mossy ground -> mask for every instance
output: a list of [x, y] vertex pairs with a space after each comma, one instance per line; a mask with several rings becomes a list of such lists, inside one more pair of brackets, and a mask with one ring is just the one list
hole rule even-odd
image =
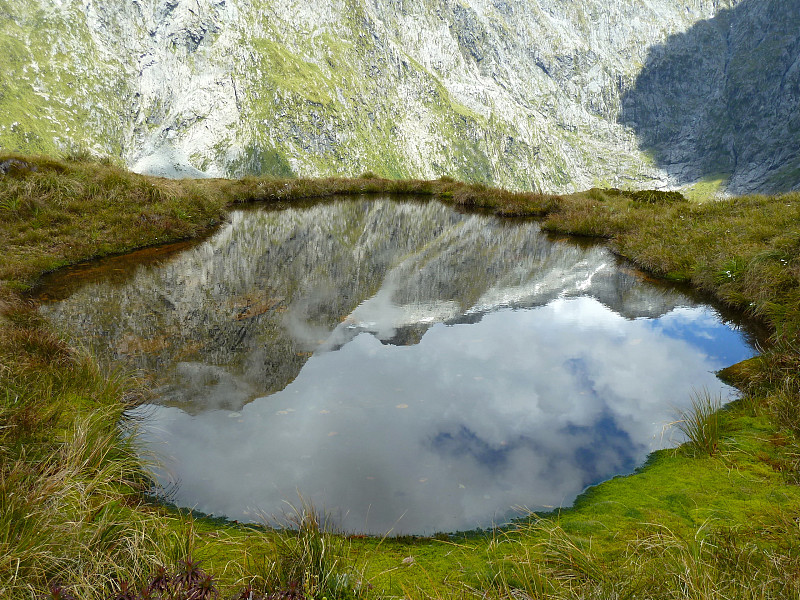
[[702, 179], [690, 185], [684, 187], [682, 191], [687, 198], [691, 201], [699, 203], [716, 200], [721, 195], [730, 176], [729, 174], [721, 173], [706, 176]]
[[[135, 175], [108, 164], [17, 156], [27, 165], [0, 176], [0, 499], [0, 597], [37, 598], [62, 584], [80, 598], [114, 598], [125, 581], [142, 584], [155, 564], [173, 565], [189, 556], [199, 559], [227, 596], [247, 583], [264, 592], [300, 583], [304, 597], [524, 597], [785, 598], [800, 593], [800, 349], [800, 194], [742, 197], [702, 205], [667, 195], [598, 190], [567, 196], [514, 193], [451, 181], [396, 181], [377, 178], [312, 180], [251, 178], [240, 180], [169, 181]], [[765, 323], [774, 334], [761, 355], [724, 373], [743, 390], [743, 398], [721, 412], [719, 441], [705, 455], [688, 447], [658, 452], [633, 476], [619, 477], [589, 489], [571, 508], [547, 515], [527, 516], [509, 530], [444, 536], [439, 539], [382, 539], [325, 535], [304, 519], [299, 533], [270, 531], [200, 519], [147, 502], [142, 492], [148, 481], [125, 432], [133, 425], [121, 417], [125, 407], [137, 401], [140, 391], [130, 374], [105, 372], [89, 357], [63, 343], [22, 294], [45, 272], [86, 259], [198, 236], [212, 230], [234, 203], [262, 201], [279, 205], [339, 193], [384, 193], [424, 195], [467, 209], [487, 210], [506, 216], [538, 216], [549, 231], [607, 238], [613, 249], [659, 277], [686, 282]]]

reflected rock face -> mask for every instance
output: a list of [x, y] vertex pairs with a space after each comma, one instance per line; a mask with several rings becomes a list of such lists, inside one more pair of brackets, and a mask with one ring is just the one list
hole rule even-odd
[[614, 258], [604, 248], [551, 243], [534, 222], [512, 224], [484, 216], [459, 214], [440, 204], [398, 203], [387, 199], [379, 201], [344, 201], [302, 209], [235, 212], [227, 225], [210, 240], [160, 265], [137, 268], [123, 284], [111, 285], [104, 281], [87, 285], [60, 303], [45, 306], [44, 311], [88, 341], [99, 355], [123, 360], [150, 373], [156, 373], [163, 403], [176, 403], [190, 412], [219, 408], [238, 410], [254, 397], [279, 391], [295, 378], [311, 353], [340, 348], [359, 333], [367, 331], [385, 343], [415, 344], [433, 323], [475, 322], [498, 307], [537, 307], [562, 296], [592, 296], [627, 318], [655, 317], [690, 301], [679, 294], [643, 284], [639, 277], [618, 267]]
[[158, 478], [164, 483], [179, 481], [173, 499], [210, 513], [251, 520], [276, 513], [299, 492], [351, 531], [420, 533], [470, 528], [505, 519], [511, 506], [566, 506], [585, 486], [637, 467], [651, 450], [672, 442], [664, 427], [695, 387], [728, 393], [712, 372], [752, 354], [740, 335], [720, 323], [714, 311], [673, 290], [654, 286], [616, 261], [605, 248], [550, 241], [533, 222], [505, 222], [487, 216], [459, 214], [437, 203], [398, 203], [385, 199], [374, 201], [351, 200], [282, 211], [253, 210], [234, 213], [230, 223], [209, 240], [158, 264], [131, 269], [128, 278], [86, 284], [63, 301], [43, 305], [42, 310], [108, 359], [126, 361], [151, 375], [159, 403], [145, 408], [144, 436], [167, 461]]

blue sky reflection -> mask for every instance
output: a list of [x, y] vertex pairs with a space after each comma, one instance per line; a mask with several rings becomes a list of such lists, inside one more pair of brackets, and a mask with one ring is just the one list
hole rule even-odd
[[651, 450], [674, 444], [675, 432], [665, 427], [688, 402], [693, 389], [705, 388], [727, 396], [731, 391], [714, 376], [714, 371], [752, 355], [752, 350], [705, 308], [677, 308], [658, 319], [625, 319], [590, 297], [560, 298], [543, 307], [489, 312], [477, 324], [433, 325], [418, 344], [409, 346], [384, 345], [372, 334], [362, 333], [334, 352], [319, 352], [310, 358], [296, 379], [280, 392], [254, 400], [239, 412], [209, 411], [193, 416], [173, 407], [154, 407], [144, 435], [158, 442], [158, 452], [171, 456], [171, 475], [180, 481], [176, 502], [241, 520], [279, 514], [298, 494], [329, 512], [341, 527], [359, 531], [428, 533], [485, 526], [505, 518], [510, 507], [523, 505], [532, 509], [570, 504], [587, 485], [636, 468]]

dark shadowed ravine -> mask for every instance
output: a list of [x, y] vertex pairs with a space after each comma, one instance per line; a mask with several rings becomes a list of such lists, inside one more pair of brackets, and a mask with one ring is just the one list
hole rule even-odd
[[157, 476], [176, 504], [239, 520], [269, 520], [303, 499], [329, 514], [336, 526], [362, 533], [429, 533], [482, 527], [512, 518], [519, 506], [534, 510], [569, 505], [586, 486], [635, 469], [652, 450], [676, 444], [678, 436], [667, 424], [690, 403], [692, 391], [706, 389], [727, 399], [732, 392], [713, 372], [754, 354], [744, 333], [723, 320], [716, 310], [675, 289], [655, 283], [618, 261], [605, 247], [549, 238], [536, 223], [460, 213], [437, 203], [346, 199], [283, 211], [260, 209], [233, 212], [229, 223], [204, 242], [137, 262], [122, 258], [59, 275], [44, 290], [42, 312], [106, 361], [120, 361], [143, 371], [155, 392], [152, 403], [135, 411], [142, 420], [141, 439], [162, 461]]
[[647, 59], [632, 88], [623, 94], [619, 121], [636, 130], [641, 149], [651, 153], [657, 164], [679, 184], [686, 184], [702, 178], [718, 176], [729, 177], [729, 189], [737, 193], [782, 192], [798, 188], [800, 173], [800, 147], [797, 143], [800, 129], [800, 0], [742, 0], [734, 8], [721, 10], [711, 19], [699, 21], [686, 31], [670, 35], [665, 42], [650, 47]]

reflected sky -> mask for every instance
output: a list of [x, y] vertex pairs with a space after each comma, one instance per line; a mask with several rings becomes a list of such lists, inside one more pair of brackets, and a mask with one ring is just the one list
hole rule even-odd
[[713, 373], [754, 354], [741, 333], [722, 323], [717, 312], [671, 289], [650, 285], [603, 249], [547, 240], [534, 222], [511, 224], [484, 216], [459, 214], [439, 204], [349, 201], [303, 209], [235, 213], [232, 223], [211, 239], [164, 262], [132, 268], [127, 279], [89, 281], [64, 300], [43, 306], [42, 311], [99, 352], [149, 371], [161, 403], [140, 408], [142, 437], [164, 462], [158, 476], [178, 504], [241, 521], [279, 515], [302, 495], [347, 530], [374, 533], [429, 533], [482, 527], [507, 520], [515, 506], [533, 509], [569, 505], [586, 486], [637, 468], [651, 450], [675, 444], [675, 432], [665, 426], [690, 402], [692, 391], [704, 388], [727, 397], [731, 392]]
[[213, 411], [194, 416], [174, 407], [149, 408], [145, 437], [158, 441], [158, 454], [170, 457], [172, 475], [181, 481], [174, 500], [206, 512], [247, 520], [278, 513], [300, 493], [349, 530], [383, 533], [388, 531], [420, 533], [470, 528], [503, 521], [512, 506], [543, 507], [568, 505], [588, 485], [636, 468], [651, 450], [671, 445], [674, 432], [666, 427], [695, 388], [728, 394], [713, 372], [752, 354], [741, 341], [710, 349], [696, 345], [726, 331], [707, 308], [679, 308], [658, 320], [626, 320], [592, 298], [557, 299], [545, 307], [519, 310], [505, 309], [486, 315], [478, 324], [434, 325], [416, 346], [383, 345], [373, 336], [363, 332], [337, 351], [312, 356], [298, 377], [284, 391], [252, 401], [239, 412]]

